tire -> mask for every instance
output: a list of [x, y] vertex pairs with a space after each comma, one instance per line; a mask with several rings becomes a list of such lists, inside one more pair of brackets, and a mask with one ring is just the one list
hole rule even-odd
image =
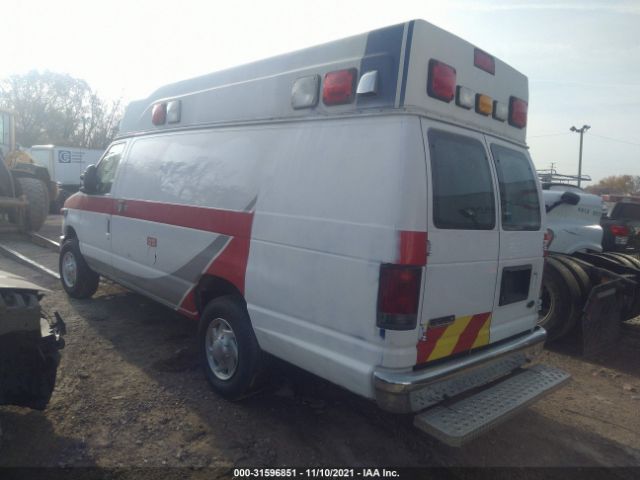
[[556, 255], [552, 257], [562, 263], [572, 274], [580, 287], [582, 303], [585, 302], [593, 286], [589, 275], [581, 265], [570, 257], [562, 255]]
[[569, 269], [559, 261], [549, 256], [545, 261], [545, 266], [543, 275], [541, 296], [542, 304], [538, 325], [546, 329], [548, 341], [551, 342], [560, 338], [568, 332], [577, 322], [581, 314], [582, 301], [580, 288], [578, 283]]
[[631, 257], [625, 254], [621, 253], [613, 253], [613, 252], [608, 254], [608, 256], [613, 257], [622, 265], [629, 267], [636, 268], [637, 268], [636, 261]]
[[25, 195], [29, 203], [25, 215], [25, 228], [29, 231], [38, 231], [44, 223], [49, 213], [49, 195], [47, 187], [42, 181], [36, 178], [28, 177], [18, 177], [17, 182], [20, 192]]
[[600, 255], [608, 259], [617, 263], [622, 266], [629, 267], [633, 267], [634, 265], [627, 259], [621, 254], [617, 253], [605, 252], [607, 253], [601, 253]]
[[244, 301], [238, 296], [224, 296], [213, 300], [208, 303], [202, 314], [199, 329], [199, 347], [201, 360], [207, 379], [215, 392], [230, 400], [237, 400], [249, 393], [257, 384], [260, 376], [263, 356], [254, 333]]
[[96, 291], [99, 285], [99, 275], [90, 268], [81, 254], [78, 241], [75, 237], [64, 241], [61, 247], [59, 259], [59, 267], [60, 279], [63, 287], [69, 296], [79, 299], [83, 299], [91, 297]]
[[0, 196], [13, 197], [15, 196], [14, 183], [11, 173], [4, 162], [2, 158], [1, 151], [0, 154]]

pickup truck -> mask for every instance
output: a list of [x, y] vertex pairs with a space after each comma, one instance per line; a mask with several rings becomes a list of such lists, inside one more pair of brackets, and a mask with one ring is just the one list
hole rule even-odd
[[603, 251], [607, 252], [640, 253], [640, 197], [636, 197], [608, 196], [603, 196], [604, 208], [601, 224], [603, 228]]

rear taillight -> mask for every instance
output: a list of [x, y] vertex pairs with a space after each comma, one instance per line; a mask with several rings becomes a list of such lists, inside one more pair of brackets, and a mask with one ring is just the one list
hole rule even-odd
[[428, 95], [443, 101], [448, 102], [454, 99], [456, 91], [456, 70], [452, 67], [444, 63], [437, 60], [431, 59], [429, 62], [429, 66], [427, 90]]
[[554, 234], [553, 230], [547, 228], [544, 234], [543, 245], [543, 254], [544, 256], [548, 256], [549, 251], [551, 243], [552, 243], [554, 238]]
[[393, 330], [411, 330], [416, 328], [421, 284], [422, 268], [418, 266], [410, 266], [391, 264], [383, 264], [380, 268], [377, 321], [377, 327]]
[[509, 100], [509, 116], [508, 120], [510, 125], [521, 129], [526, 127], [527, 121], [527, 116], [528, 104], [523, 100], [512, 96]]
[[609, 228], [614, 237], [614, 241], [616, 245], [626, 245], [629, 239], [630, 231], [628, 227], [624, 225], [610, 225]]

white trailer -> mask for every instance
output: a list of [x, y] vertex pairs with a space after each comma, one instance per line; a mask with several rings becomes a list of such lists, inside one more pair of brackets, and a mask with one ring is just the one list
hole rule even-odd
[[78, 191], [81, 183], [81, 175], [88, 165], [96, 164], [102, 155], [104, 150], [70, 147], [51, 145], [34, 145], [28, 151], [35, 163], [47, 168], [52, 180], [58, 184], [58, 198], [51, 199], [52, 211], [58, 211], [66, 199], [72, 194]]

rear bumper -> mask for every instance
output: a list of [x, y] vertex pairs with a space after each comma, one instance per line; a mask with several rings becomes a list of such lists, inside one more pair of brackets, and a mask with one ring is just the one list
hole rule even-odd
[[542, 328], [537, 327], [530, 332], [500, 343], [492, 348], [484, 350], [416, 371], [403, 371], [380, 369], [374, 370], [374, 384], [376, 399], [379, 406], [385, 410], [397, 413], [408, 413], [418, 411], [436, 404], [448, 398], [490, 382], [508, 374], [534, 358], [542, 351], [547, 332]]

